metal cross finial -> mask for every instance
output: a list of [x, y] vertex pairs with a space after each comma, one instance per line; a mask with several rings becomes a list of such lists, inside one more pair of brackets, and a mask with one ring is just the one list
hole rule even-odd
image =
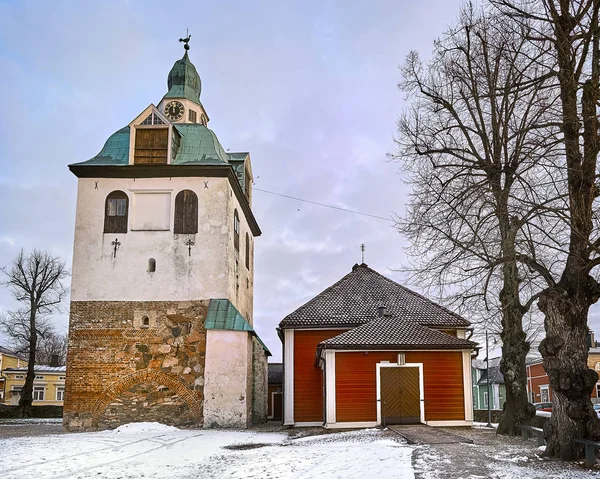
[[118, 241], [118, 238], [114, 238], [116, 239], [110, 243], [114, 246], [114, 248], [113, 257], [116, 258], [116, 255], [118, 247], [121, 245], [121, 242]]
[[191, 247], [194, 246], [195, 242], [190, 238], [184, 243], [187, 247], [188, 245], [188, 253], [190, 257], [191, 255]]
[[361, 253], [362, 261], [360, 262], [364, 263], [364, 256], [365, 248], [365, 244], [361, 244], [360, 247], [361, 249]]
[[191, 35], [190, 35], [188, 30], [186, 27], [186, 37], [184, 38], [180, 38], [179, 41], [184, 43], [184, 48], [186, 51], [190, 49], [189, 44], [190, 38], [191, 40]]

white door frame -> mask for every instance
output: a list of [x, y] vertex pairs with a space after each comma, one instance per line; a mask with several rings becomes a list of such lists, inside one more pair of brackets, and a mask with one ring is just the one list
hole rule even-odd
[[377, 425], [381, 425], [382, 421], [381, 410], [381, 367], [399, 367], [418, 368], [419, 373], [420, 417], [420, 422], [425, 424], [424, 401], [424, 392], [423, 369], [423, 363], [407, 363], [402, 365], [393, 363], [376, 363], [376, 392], [377, 414]]

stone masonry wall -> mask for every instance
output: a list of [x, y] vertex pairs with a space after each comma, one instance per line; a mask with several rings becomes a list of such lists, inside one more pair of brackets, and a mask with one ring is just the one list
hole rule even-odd
[[252, 389], [252, 422], [256, 424], [267, 422], [268, 408], [267, 394], [268, 384], [268, 370], [267, 357], [264, 349], [257, 339], [253, 336], [252, 341], [253, 352], [252, 363], [252, 376], [253, 380]]
[[70, 431], [83, 431], [111, 428], [130, 422], [153, 421], [179, 426], [203, 426], [203, 397], [206, 339], [204, 325], [209, 301], [141, 302], [72, 301], [71, 306], [63, 426]]

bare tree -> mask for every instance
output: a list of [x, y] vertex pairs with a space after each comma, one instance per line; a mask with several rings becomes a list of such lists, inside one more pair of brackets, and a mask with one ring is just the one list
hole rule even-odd
[[534, 26], [528, 38], [530, 42], [549, 43], [555, 62], [540, 65], [547, 68], [545, 75], [552, 75], [560, 92], [560, 110], [557, 116], [561, 124], [561, 146], [563, 151], [566, 186], [565, 212], [562, 226], [568, 235], [565, 242], [566, 257], [560, 269], [554, 274], [547, 274], [548, 286], [540, 295], [538, 306], [545, 316], [546, 338], [540, 343], [540, 349], [553, 393], [553, 412], [545, 431], [547, 442], [546, 454], [568, 460], [583, 457], [583, 446], [575, 442], [576, 438], [600, 439], [600, 423], [592, 407], [590, 395], [599, 377], [595, 371], [588, 369], [586, 336], [588, 331], [587, 321], [589, 309], [600, 297], [600, 284], [597, 279], [597, 268], [600, 264], [600, 227], [598, 215], [598, 155], [600, 151], [600, 137], [598, 111], [600, 104], [600, 0], [491, 0], [508, 17]]
[[69, 274], [63, 261], [45, 251], [35, 250], [27, 257], [22, 249], [10, 266], [0, 269], [4, 277], [3, 284], [9, 287], [15, 298], [23, 307], [17, 311], [9, 314], [3, 319], [3, 324], [8, 333], [22, 342], [28, 342], [28, 371], [19, 403], [22, 417], [31, 416], [33, 397], [33, 383], [35, 376], [36, 353], [38, 346], [38, 336], [43, 338], [48, 331], [48, 325], [44, 315], [56, 310], [67, 292], [67, 288], [63, 285], [63, 281]]
[[68, 335], [54, 332], [56, 331], [51, 331], [39, 342], [36, 354], [36, 363], [54, 366], [64, 366], [66, 363], [66, 359], [68, 343]]
[[[545, 44], [537, 45], [527, 41], [528, 26], [467, 5], [462, 11], [459, 23], [435, 43], [433, 58], [426, 66], [413, 51], [402, 68], [403, 80], [400, 86], [408, 95], [409, 105], [399, 121], [398, 151], [394, 157], [403, 160], [407, 178], [413, 189], [406, 220], [399, 220], [398, 227], [411, 241], [415, 280], [426, 287], [453, 291], [454, 305], [476, 311], [481, 321], [488, 324], [495, 315], [499, 320], [498, 330], [503, 344], [501, 367], [507, 390], [505, 409], [498, 429], [499, 433], [515, 435], [517, 423], [527, 423], [535, 413], [527, 398], [525, 360], [530, 347], [522, 322], [545, 284], [540, 264], [561, 239], [553, 233], [557, 219], [552, 213], [561, 197], [557, 179], [550, 176], [556, 161], [555, 143], [547, 139], [556, 136], [558, 124], [553, 119], [558, 96], [541, 74], [540, 60], [548, 56]], [[525, 261], [532, 256], [537, 261]]]

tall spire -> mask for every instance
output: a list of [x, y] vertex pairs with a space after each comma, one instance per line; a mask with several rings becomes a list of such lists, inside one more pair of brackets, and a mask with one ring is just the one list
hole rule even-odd
[[191, 36], [188, 31], [187, 37], [178, 40], [184, 43], [184, 47], [185, 51], [184, 55], [180, 60], [176, 61], [169, 73], [167, 82], [169, 91], [164, 98], [184, 98], [200, 104], [201, 82], [200, 77], [195, 67], [190, 60], [188, 55], [189, 43]]

